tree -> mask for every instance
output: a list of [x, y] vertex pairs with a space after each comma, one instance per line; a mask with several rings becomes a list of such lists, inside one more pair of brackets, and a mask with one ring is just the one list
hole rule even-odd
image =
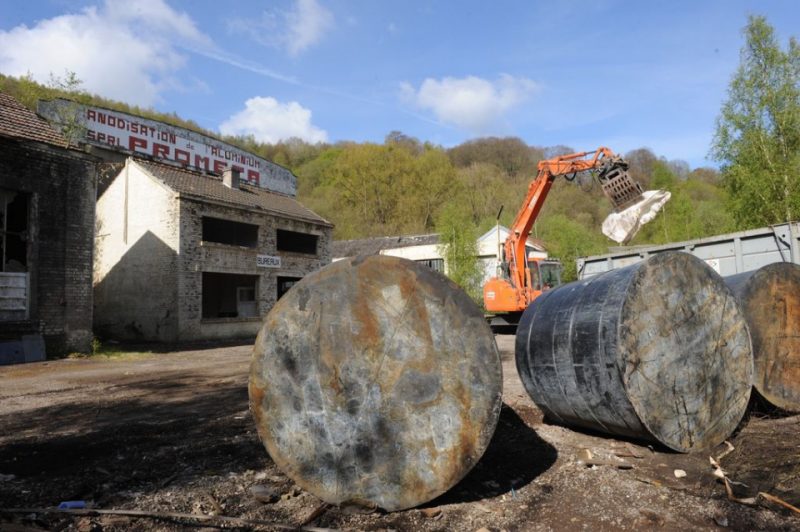
[[730, 84], [728, 98], [721, 110], [712, 147], [712, 156], [721, 163], [722, 178], [729, 195], [730, 210], [740, 228], [771, 224], [800, 218], [800, 47], [794, 37], [790, 38], [787, 51], [782, 50], [777, 41], [773, 29], [763, 16], [751, 16], [744, 30], [746, 42], [740, 53], [740, 64]]
[[476, 228], [472, 223], [468, 212], [455, 203], [450, 203], [443, 208], [437, 220], [437, 229], [440, 235], [439, 253], [443, 256], [445, 263], [447, 276], [463, 289], [477, 302], [482, 302], [482, 271], [478, 261], [477, 236]]
[[624, 159], [628, 162], [629, 166], [628, 174], [636, 181], [641, 184], [644, 189], [650, 189], [650, 181], [657, 158], [653, 152], [647, 148], [641, 148], [630, 151], [624, 155]]
[[526, 180], [535, 175], [537, 161], [541, 158], [539, 150], [531, 148], [520, 139], [515, 137], [499, 138], [493, 137], [472, 140], [450, 149], [448, 153], [455, 167], [459, 168], [468, 167], [475, 163], [489, 163], [504, 171], [509, 178]]
[[562, 281], [569, 282], [577, 279], [576, 261], [578, 257], [606, 252], [606, 240], [600, 232], [589, 228], [575, 220], [571, 216], [563, 214], [557, 214], [543, 218], [538, 223], [540, 237], [543, 241], [550, 257], [561, 260], [563, 266]]

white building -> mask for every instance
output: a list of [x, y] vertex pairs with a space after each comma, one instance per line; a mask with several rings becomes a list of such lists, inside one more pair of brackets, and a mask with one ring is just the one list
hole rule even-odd
[[[445, 273], [444, 259], [439, 251], [439, 234], [434, 234], [423, 235], [384, 237], [342, 241], [334, 241], [332, 247], [332, 256], [334, 261], [353, 256], [378, 254], [401, 257], [418, 262], [423, 262], [433, 269], [440, 272]], [[499, 252], [505, 240], [509, 234], [509, 229], [503, 226], [496, 226], [477, 239], [478, 256], [483, 272], [483, 281], [496, 276]], [[530, 238], [527, 246], [529, 258], [547, 258], [547, 254], [541, 242]]]

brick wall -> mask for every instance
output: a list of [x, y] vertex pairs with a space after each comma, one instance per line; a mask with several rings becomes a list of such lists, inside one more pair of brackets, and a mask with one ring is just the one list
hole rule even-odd
[[45, 338], [47, 353], [51, 355], [74, 351], [87, 352], [90, 348], [92, 337], [92, 267], [95, 188], [95, 165], [93, 159], [80, 153], [37, 143], [0, 138], [0, 187], [31, 194], [29, 217], [29, 263], [31, 298], [30, 319], [28, 324], [0, 323], [0, 334], [9, 337], [14, 335], [16, 327], [28, 334], [37, 329]]
[[[202, 272], [258, 275], [257, 303], [259, 316], [264, 316], [273, 306], [277, 298], [277, 276], [301, 277], [331, 262], [331, 251], [332, 229], [326, 226], [274, 216], [263, 212], [234, 208], [211, 203], [182, 199], [180, 213], [180, 256], [178, 291], [180, 304], [179, 313], [180, 339], [185, 340], [212, 338], [254, 336], [261, 327], [261, 319], [240, 320], [234, 319], [202, 320]], [[246, 248], [222, 244], [202, 242], [202, 220], [205, 216], [258, 225], [258, 243], [256, 248]], [[278, 228], [318, 235], [318, 256], [295, 253], [278, 252], [276, 248], [276, 232]], [[256, 256], [260, 255], [281, 256], [281, 268], [277, 269], [256, 267]]]
[[[258, 275], [258, 314], [264, 316], [277, 299], [277, 276], [301, 277], [331, 262], [332, 229], [326, 226], [272, 216], [263, 212], [178, 197], [176, 193], [148, 175], [136, 163], [128, 163], [125, 168], [110, 184], [98, 201], [94, 281], [95, 289], [95, 329], [98, 336], [126, 340], [189, 341], [254, 336], [260, 328], [261, 318], [202, 320], [202, 272]], [[202, 220], [205, 216], [256, 225], [259, 229], [257, 248], [249, 248], [202, 241]], [[277, 228], [318, 235], [318, 255], [277, 252], [276, 233]], [[258, 254], [281, 256], [281, 269], [260, 268], [255, 265]]]

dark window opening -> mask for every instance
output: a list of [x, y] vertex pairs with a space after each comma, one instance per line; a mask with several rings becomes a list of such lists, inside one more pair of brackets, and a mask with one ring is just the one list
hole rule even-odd
[[295, 277], [277, 277], [277, 298], [279, 299], [293, 286], [299, 281], [301, 280], [301, 278]]
[[444, 274], [444, 259], [430, 259], [426, 260], [420, 260], [416, 262], [421, 263], [438, 272]]
[[251, 224], [209, 217], [203, 217], [202, 222], [202, 240], [205, 241], [245, 247], [256, 248], [258, 243], [258, 226]]
[[220, 273], [202, 272], [202, 315], [203, 319], [224, 318], [245, 318], [258, 316], [257, 298], [258, 290], [258, 276], [252, 275], [226, 274]]
[[0, 272], [28, 272], [28, 243], [29, 239], [28, 228], [28, 213], [29, 195], [8, 190], [0, 189]]
[[284, 251], [317, 255], [317, 248], [318, 236], [316, 235], [286, 230], [277, 229], [277, 251]]

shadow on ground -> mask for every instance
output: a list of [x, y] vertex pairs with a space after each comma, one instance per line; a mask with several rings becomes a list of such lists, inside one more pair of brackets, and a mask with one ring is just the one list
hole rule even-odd
[[0, 483], [0, 506], [51, 506], [65, 500], [92, 500], [102, 506], [114, 503], [119, 493], [146, 492], [172, 485], [187, 483], [208, 475], [263, 469], [271, 462], [257, 436], [249, 412], [246, 386], [234, 381], [201, 384], [184, 375], [113, 386], [115, 395], [128, 385], [121, 398], [87, 397], [84, 401], [35, 409], [24, 414], [0, 416], [0, 426], [6, 443], [0, 447], [0, 473], [16, 476], [14, 482]]
[[427, 505], [431, 506], [478, 501], [513, 492], [528, 484], [551, 467], [556, 462], [558, 455], [555, 447], [540, 438], [510, 406], [503, 404], [495, 433], [484, 455], [463, 480], [450, 490]]

